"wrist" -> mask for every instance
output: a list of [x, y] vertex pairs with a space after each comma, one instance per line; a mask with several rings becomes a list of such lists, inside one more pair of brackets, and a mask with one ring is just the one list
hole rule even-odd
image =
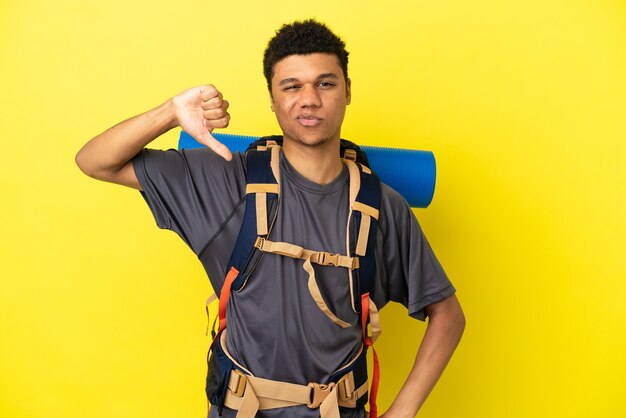
[[165, 123], [168, 131], [179, 126], [179, 123], [175, 113], [175, 107], [174, 103], [173, 98], [169, 98], [166, 102], [164, 102], [161, 106], [165, 120]]

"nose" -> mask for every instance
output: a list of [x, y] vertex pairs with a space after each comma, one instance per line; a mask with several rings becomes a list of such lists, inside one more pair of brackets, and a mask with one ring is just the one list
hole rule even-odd
[[321, 107], [321, 101], [319, 93], [315, 86], [304, 85], [300, 92], [300, 107]]

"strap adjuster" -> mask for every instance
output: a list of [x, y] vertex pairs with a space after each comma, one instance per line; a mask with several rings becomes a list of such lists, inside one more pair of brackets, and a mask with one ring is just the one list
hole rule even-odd
[[359, 257], [353, 257], [352, 264], [351, 270], [357, 269], [359, 269], [360, 266]]
[[310, 401], [307, 405], [310, 409], [314, 409], [319, 407], [324, 401], [335, 387], [336, 385], [334, 382], [329, 384], [321, 384], [312, 382], [307, 385], [311, 388]]
[[231, 383], [230, 381], [228, 386], [234, 396], [243, 397], [247, 384], [247, 380], [245, 374], [244, 374], [238, 370], [232, 370], [230, 379], [233, 381]]
[[254, 247], [260, 250], [263, 250], [263, 247], [265, 243], [265, 238], [258, 236], [254, 244]]
[[354, 382], [352, 372], [345, 375], [337, 382], [337, 386], [339, 395], [339, 400], [344, 402], [349, 400], [353, 398], [355, 391]]

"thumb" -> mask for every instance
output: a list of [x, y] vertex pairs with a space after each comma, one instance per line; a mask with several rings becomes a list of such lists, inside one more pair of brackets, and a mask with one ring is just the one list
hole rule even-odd
[[222, 143], [215, 138], [207, 128], [202, 134], [197, 135], [196, 139], [201, 143], [205, 145], [217, 154], [223, 158], [227, 161], [230, 161], [232, 158], [232, 154], [228, 148]]

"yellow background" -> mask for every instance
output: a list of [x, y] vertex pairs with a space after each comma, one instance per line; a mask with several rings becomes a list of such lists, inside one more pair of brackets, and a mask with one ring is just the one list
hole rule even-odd
[[[342, 135], [361, 143], [434, 150], [438, 163], [437, 189], [432, 207], [415, 211], [434, 249], [454, 283], [468, 319], [466, 333], [458, 351], [419, 417], [625, 417], [626, 331], [626, 219], [626, 2], [616, 0], [446, 1], [230, 1], [64, 1], [2, 0], [0, 7], [0, 131], [3, 153], [1, 159], [0, 416], [9, 418], [54, 417], [201, 417], [205, 415], [204, 385], [206, 347], [204, 301], [210, 289], [199, 262], [175, 234], [158, 230], [138, 192], [89, 179], [76, 168], [72, 158], [83, 143], [109, 126], [152, 107], [185, 88], [207, 82], [215, 83], [231, 102], [232, 123], [226, 132], [254, 134], [277, 133], [260, 66], [264, 45], [280, 23], [315, 15], [347, 41], [354, 92]], [[378, 344], [382, 365], [381, 410], [389, 405], [410, 367], [425, 325], [407, 317], [403, 306], [388, 306], [382, 313], [383, 336]], [[178, 133], [170, 132], [154, 143], [155, 147], [175, 147]]]

